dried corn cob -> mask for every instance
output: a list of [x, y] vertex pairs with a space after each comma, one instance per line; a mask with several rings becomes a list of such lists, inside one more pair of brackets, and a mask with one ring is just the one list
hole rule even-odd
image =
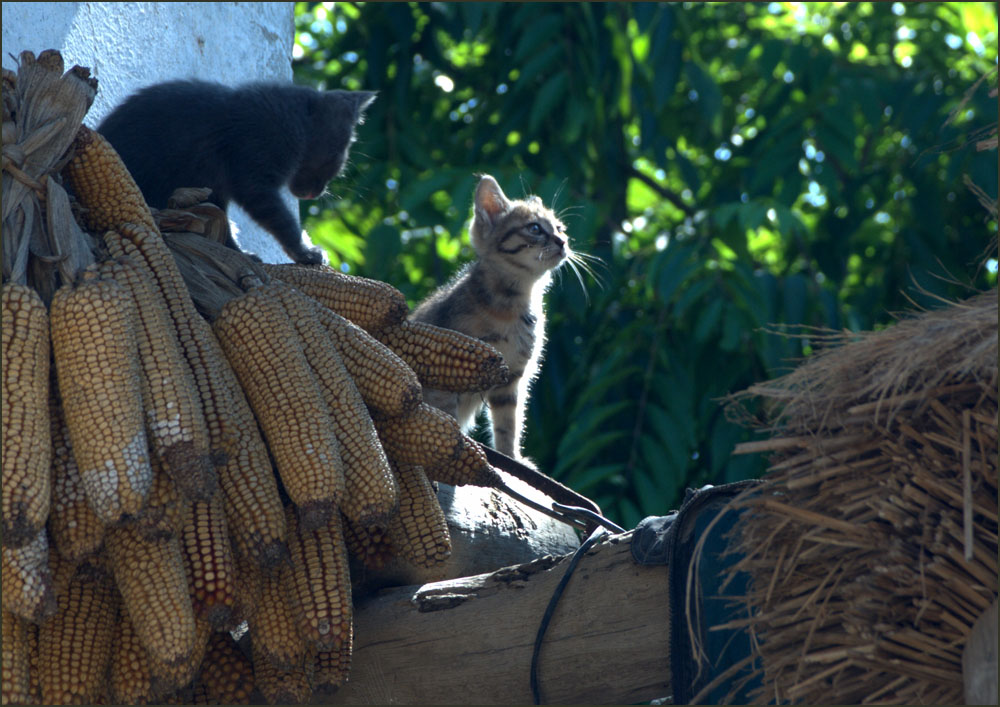
[[153, 458], [154, 478], [151, 490], [145, 507], [134, 524], [137, 533], [145, 540], [152, 541], [174, 537], [179, 537], [183, 529], [185, 513], [192, 501], [183, 497], [176, 488], [173, 479], [162, 470], [159, 460]]
[[342, 516], [342, 526], [344, 533], [344, 540], [350, 556], [355, 558], [367, 568], [376, 569], [383, 567], [394, 553], [394, 549], [389, 539], [388, 529], [371, 526], [366, 528], [352, 524], [347, 518]]
[[459, 332], [412, 320], [408, 320], [398, 325], [384, 329], [377, 337], [405, 361], [415, 372], [422, 385], [430, 389], [457, 392], [472, 392], [485, 391], [509, 381], [509, 370], [500, 353], [487, 343]]
[[320, 306], [315, 312], [334, 341], [345, 365], [366, 404], [372, 409], [386, 416], [400, 416], [413, 410], [422, 399], [422, 390], [416, 374], [401, 358], [363, 329], [328, 308]]
[[111, 646], [117, 609], [117, 598], [111, 576], [86, 562], [75, 567], [66, 561], [59, 561], [56, 567], [59, 609], [57, 613], [42, 623], [39, 630], [39, 666], [42, 704], [93, 704], [103, 695], [110, 658]]
[[331, 691], [341, 686], [347, 679], [350, 673], [352, 652], [353, 630], [353, 625], [347, 641], [337, 648], [329, 651], [318, 651], [314, 659], [312, 684], [317, 691]]
[[286, 566], [280, 566], [270, 572], [257, 571], [262, 590], [259, 602], [248, 619], [249, 630], [256, 655], [261, 655], [276, 665], [285, 668], [300, 664], [307, 652], [306, 645], [301, 634], [301, 630], [289, 604], [287, 588], [291, 580], [285, 578], [292, 570]]
[[451, 542], [447, 524], [433, 487], [421, 467], [410, 465], [395, 465], [400, 487], [400, 505], [398, 513], [391, 520], [388, 531], [389, 538], [397, 554], [415, 565], [422, 567], [432, 567], [443, 563], [451, 554]]
[[105, 544], [123, 602], [124, 609], [128, 612], [138, 637], [150, 656], [151, 661], [174, 665], [180, 664], [190, 657], [196, 646], [195, 622], [185, 574], [181, 547], [178, 538], [150, 541], [144, 540], [134, 527], [109, 528], [105, 537]]
[[421, 402], [414, 411], [407, 415], [395, 418], [376, 417], [375, 422], [378, 433], [387, 454], [392, 461], [429, 467], [435, 466], [456, 457], [462, 446], [462, 433], [455, 419], [447, 414]]
[[496, 488], [501, 481], [497, 472], [489, 463], [483, 450], [474, 440], [463, 434], [461, 437], [456, 455], [438, 464], [425, 469], [425, 473], [430, 480], [457, 486], [469, 484], [484, 487]]
[[108, 229], [114, 229], [125, 223], [137, 223], [155, 230], [155, 224], [141, 192], [115, 150], [103, 136], [85, 126], [81, 126], [69, 150], [74, 155], [63, 169], [63, 176], [84, 208], [82, 216], [86, 227], [91, 231], [102, 232]]
[[172, 318], [186, 359], [194, 375], [208, 429], [211, 449], [222, 463], [217, 469], [231, 531], [240, 547], [262, 565], [271, 566], [286, 556], [284, 515], [271, 463], [249, 404], [210, 327], [196, 311], [171, 253], [157, 232], [127, 224], [120, 233], [105, 233], [105, 241], [113, 254], [129, 256], [156, 281]]
[[309, 671], [302, 660], [292, 666], [282, 667], [275, 664], [265, 655], [259, 654], [255, 645], [253, 651], [254, 682], [256, 687], [270, 704], [303, 704], [311, 695], [310, 677], [313, 660], [309, 659]]
[[111, 652], [110, 673], [110, 687], [112, 700], [118, 704], [149, 704], [155, 699], [149, 663], [145, 649], [142, 645], [126, 611], [120, 611], [114, 633]]
[[153, 475], [147, 448], [140, 384], [140, 369], [133, 317], [134, 304], [127, 291], [114, 281], [91, 279], [76, 287], [64, 286], [54, 294], [51, 310], [52, 342], [60, 392], [74, 454], [89, 504], [105, 525], [116, 523], [124, 516], [134, 516], [139, 512], [149, 492]]
[[177, 487], [185, 496], [203, 500], [210, 498], [217, 488], [215, 471], [210, 460], [208, 431], [193, 375], [182, 352], [171, 317], [151, 278], [129, 258], [123, 257], [100, 264], [102, 276], [115, 280], [130, 292], [136, 304], [137, 340], [142, 371], [142, 387], [148, 438], [153, 454], [159, 458], [165, 471], [173, 478]]
[[33, 289], [23, 285], [7, 283], [2, 289], [2, 486], [2, 541], [5, 546], [18, 547], [31, 541], [45, 525], [50, 506], [50, 465], [52, 453], [48, 415], [49, 353], [48, 315], [40, 297]]
[[109, 249], [114, 256], [126, 255], [158, 285], [160, 294], [166, 304], [185, 358], [193, 374], [209, 435], [210, 450], [225, 459], [235, 453], [235, 436], [229, 417], [229, 411], [232, 404], [225, 377], [232, 374], [209, 325], [197, 312], [171, 253], [157, 231], [127, 223], [118, 232], [107, 232], [104, 237]]
[[201, 672], [196, 685], [203, 687], [208, 704], [232, 705], [237, 704], [249, 704], [254, 685], [253, 666], [237, 645], [236, 641], [227, 633], [215, 633], [210, 637], [207, 651], [202, 663]]
[[165, 662], [148, 653], [153, 693], [158, 696], [168, 694], [190, 684], [195, 679], [207, 649], [208, 641], [212, 633], [212, 629], [209, 623], [200, 617], [195, 617], [194, 628], [194, 644], [190, 655], [178, 663]]
[[299, 510], [301, 520], [310, 529], [324, 524], [344, 496], [344, 478], [339, 446], [330, 419], [330, 413], [294, 328], [285, 315], [278, 302], [252, 291], [228, 302], [222, 309], [214, 326], [223, 349], [236, 372], [267, 439], [270, 450], [274, 456], [282, 483]]
[[1, 547], [0, 552], [2, 557], [2, 608], [23, 618], [36, 622], [56, 611], [56, 601], [49, 562], [50, 558], [46, 531], [43, 527], [29, 544], [17, 548]]
[[235, 436], [235, 446], [233, 452], [218, 469], [220, 485], [223, 492], [230, 535], [237, 549], [261, 567], [272, 567], [287, 558], [285, 516], [271, 460], [250, 406], [232, 371], [227, 368], [224, 377], [231, 392], [229, 411], [231, 426]]
[[181, 538], [190, 595], [195, 613], [204, 618], [215, 628], [222, 628], [229, 624], [236, 603], [235, 570], [221, 497], [217, 496], [208, 501], [194, 501], [188, 504]]
[[[234, 541], [233, 556], [239, 581], [235, 583], [236, 600], [233, 623], [238, 625], [247, 620], [252, 616], [259, 606], [263, 592], [262, 572], [276, 571], [277, 564], [272, 568], [264, 568], [251, 557], [242, 552]], [[287, 545], [285, 549], [287, 562]], [[281, 513], [284, 519], [284, 508]]]
[[290, 605], [302, 635], [309, 646], [323, 650], [337, 649], [349, 640], [352, 621], [352, 609], [347, 557], [339, 513], [324, 527], [311, 531], [301, 529], [296, 521], [293, 509], [289, 506], [287, 519], [289, 526], [289, 545], [292, 562], [288, 576]]
[[52, 447], [52, 500], [48, 526], [53, 547], [66, 559], [75, 562], [97, 551], [102, 546], [104, 530], [103, 525], [88, 503], [78, 468], [72, 450], [61, 404], [58, 398], [58, 389], [53, 370], [49, 399], [49, 411]]
[[264, 265], [264, 269], [270, 276], [292, 285], [371, 334], [403, 321], [409, 310], [404, 296], [400, 291], [384, 282], [343, 274], [327, 266], [307, 266], [288, 264]]
[[29, 704], [33, 702], [30, 687], [29, 667], [30, 663], [30, 649], [26, 620], [4, 609], [2, 613], [2, 642], [0, 646], [2, 653], [2, 704]]
[[41, 694], [39, 660], [39, 624], [32, 622], [26, 622], [26, 631], [29, 647], [29, 692], [31, 696], [30, 704], [41, 704]]
[[312, 301], [287, 285], [274, 283], [261, 288], [261, 294], [273, 296], [280, 302], [299, 335], [307, 359], [314, 372], [324, 398], [331, 413], [334, 429], [340, 448], [345, 478], [345, 494], [340, 506], [341, 511], [353, 521], [362, 525], [387, 522], [398, 501], [396, 483], [366, 407], [329, 335], [318, 320]]

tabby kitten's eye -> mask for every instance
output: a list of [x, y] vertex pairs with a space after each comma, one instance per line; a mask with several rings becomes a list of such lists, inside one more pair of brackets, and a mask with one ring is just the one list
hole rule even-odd
[[538, 223], [530, 223], [527, 228], [528, 232], [534, 235], [539, 235], [542, 233], [542, 229]]

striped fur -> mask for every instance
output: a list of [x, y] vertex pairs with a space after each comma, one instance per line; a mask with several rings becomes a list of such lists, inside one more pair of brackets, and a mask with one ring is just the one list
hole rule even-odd
[[550, 281], [550, 272], [571, 257], [564, 225], [535, 195], [525, 200], [509, 200], [492, 177], [483, 175], [477, 187], [474, 202], [474, 217], [470, 230], [471, 241], [478, 257], [451, 282], [435, 291], [411, 315], [412, 319], [459, 331], [487, 342], [499, 350], [510, 370], [510, 383], [484, 393], [459, 394], [428, 390], [423, 391], [426, 402], [456, 417], [463, 428], [470, 427], [485, 401], [489, 407], [495, 449], [509, 456], [520, 457], [520, 445], [528, 388], [538, 371], [544, 340], [544, 315], [542, 297]]

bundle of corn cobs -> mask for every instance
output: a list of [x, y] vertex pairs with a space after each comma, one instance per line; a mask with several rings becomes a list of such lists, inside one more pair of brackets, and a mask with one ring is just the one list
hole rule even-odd
[[[2, 491], [3, 703], [247, 702], [254, 688], [269, 701], [302, 702], [315, 690], [340, 685], [349, 672], [352, 638], [349, 555], [372, 566], [395, 554], [423, 567], [442, 562], [451, 551], [448, 530], [431, 483], [493, 485], [499, 479], [478, 445], [461, 433], [454, 419], [421, 403], [421, 385], [460, 391], [485, 390], [505, 380], [507, 370], [495, 349], [460, 334], [405, 321], [408, 308], [402, 294], [387, 285], [319, 267], [265, 266], [226, 248], [220, 256], [208, 238], [163, 233], [179, 217], [192, 231], [210, 205], [152, 214], [119, 158], [101, 136], [80, 124], [97, 87], [87, 70], [76, 67], [65, 74], [59, 52], [22, 53], [18, 74], [3, 70], [3, 482]], [[242, 651], [231, 631], [246, 623], [252, 652]]]

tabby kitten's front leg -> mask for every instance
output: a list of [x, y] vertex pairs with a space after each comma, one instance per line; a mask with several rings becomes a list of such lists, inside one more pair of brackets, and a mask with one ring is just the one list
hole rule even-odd
[[502, 387], [496, 388], [488, 392], [487, 399], [492, 424], [494, 448], [501, 453], [513, 458], [520, 458], [520, 436], [524, 414], [523, 403], [519, 403], [518, 392], [518, 378]]

